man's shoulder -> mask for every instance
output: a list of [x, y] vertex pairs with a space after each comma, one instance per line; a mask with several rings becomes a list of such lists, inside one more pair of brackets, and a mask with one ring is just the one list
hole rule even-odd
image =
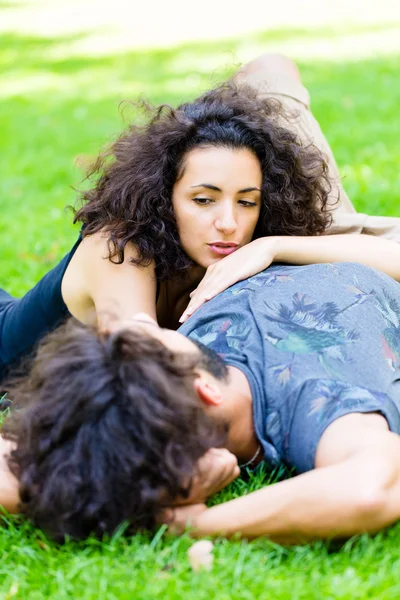
[[246, 280], [237, 283], [226, 291], [234, 295], [238, 295], [246, 291], [260, 292], [262, 296], [264, 288], [269, 288], [269, 293], [273, 294], [273, 289], [293, 287], [302, 288], [325, 288], [332, 293], [338, 291], [342, 285], [353, 285], [357, 283], [362, 283], [376, 285], [380, 284], [398, 289], [398, 283], [388, 276], [370, 267], [358, 263], [345, 262], [341, 263], [322, 263], [307, 265], [298, 265], [276, 264]]
[[372, 268], [356, 263], [321, 263], [309, 265], [300, 265], [274, 264], [267, 269], [247, 279], [238, 282], [224, 291], [201, 307], [179, 330], [183, 335], [188, 335], [199, 327], [213, 328], [222, 323], [223, 327], [228, 328], [227, 322], [240, 322], [241, 326], [249, 326], [252, 321], [251, 314], [257, 315], [257, 320], [265, 311], [265, 303], [268, 308], [282, 303], [287, 304], [291, 298], [296, 304], [299, 299], [303, 302], [326, 303], [333, 302], [339, 307], [355, 294], [371, 295], [383, 289], [395, 296], [400, 295], [400, 288], [398, 283], [388, 276]]
[[379, 271], [371, 267], [359, 263], [351, 262], [337, 262], [335, 263], [315, 263], [307, 265], [294, 265], [283, 263], [277, 263], [272, 265], [268, 268], [247, 280], [251, 281], [259, 279], [279, 279], [281, 277], [289, 277], [298, 279], [318, 277], [330, 278], [335, 279], [355, 274], [365, 277], [381, 278], [393, 281], [390, 277]]

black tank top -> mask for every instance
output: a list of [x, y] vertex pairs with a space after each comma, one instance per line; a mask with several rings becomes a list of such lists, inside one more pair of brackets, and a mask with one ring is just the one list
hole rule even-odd
[[15, 363], [24, 355], [31, 353], [37, 343], [42, 337], [55, 328], [70, 315], [62, 297], [61, 288], [62, 280], [68, 265], [82, 239], [81, 235], [70, 252], [48, 273], [38, 282], [36, 286], [20, 299], [14, 298], [0, 288], [0, 382], [4, 377], [9, 366]]

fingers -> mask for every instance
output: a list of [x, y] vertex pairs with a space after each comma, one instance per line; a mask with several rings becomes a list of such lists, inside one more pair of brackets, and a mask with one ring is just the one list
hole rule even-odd
[[205, 276], [199, 285], [190, 295], [191, 300], [179, 320], [180, 323], [184, 323], [198, 308], [229, 287], [237, 281], [233, 276], [230, 279], [218, 277], [218, 274], [215, 270], [211, 276]]
[[236, 456], [234, 455], [228, 450], [224, 448], [219, 449], [213, 449], [219, 451], [219, 457], [220, 467], [221, 471], [219, 480], [216, 481], [216, 485], [220, 487], [213, 493], [215, 493], [226, 486], [239, 476], [240, 470]]
[[202, 480], [204, 475], [206, 475], [207, 481], [207, 497], [212, 496], [230, 483], [239, 476], [240, 472], [236, 456], [224, 448], [214, 448], [209, 450], [199, 463], [199, 479]]
[[194, 478], [191, 492], [189, 498], [178, 498], [173, 502], [174, 506], [163, 509], [157, 516], [157, 522], [161, 524], [167, 524], [170, 532], [174, 534], [181, 534], [191, 525], [195, 523], [196, 517], [207, 509], [204, 503], [207, 498], [213, 495], [228, 485], [241, 474], [236, 457], [228, 450], [224, 448], [212, 448], [197, 462], [197, 472]]
[[277, 238], [270, 238], [260, 238], [249, 243], [228, 256], [226, 256], [218, 262], [214, 263], [208, 267], [205, 275], [196, 289], [190, 295], [191, 299], [186, 309], [179, 320], [180, 323], [185, 322], [202, 304], [237, 282], [246, 279], [267, 268], [275, 258], [276, 252], [274, 242]]
[[236, 457], [226, 449], [218, 448], [212, 448], [198, 461], [195, 472], [189, 497], [185, 498], [177, 498], [174, 504], [179, 505], [183, 505], [192, 504], [204, 501], [228, 485], [239, 476], [240, 472]]
[[165, 508], [158, 513], [156, 517], [156, 523], [160, 525], [162, 524], [166, 524], [168, 525], [173, 522], [174, 516], [174, 512], [173, 508]]
[[204, 503], [199, 503], [188, 506], [182, 507], [178, 507], [173, 509], [173, 516], [172, 520], [168, 522], [168, 531], [175, 535], [179, 535], [183, 533], [190, 527], [195, 524], [196, 517], [202, 514], [207, 508]]
[[206, 297], [198, 295], [198, 296], [192, 298], [190, 302], [184, 312], [179, 319], [179, 323], [183, 323], [203, 304], [219, 293], [220, 292], [215, 292], [215, 293]]
[[175, 535], [180, 535], [186, 531], [191, 525], [195, 519], [207, 509], [206, 505], [203, 503], [199, 503], [186, 506], [163, 509], [157, 516], [156, 520], [157, 524], [163, 524], [168, 525], [168, 531]]

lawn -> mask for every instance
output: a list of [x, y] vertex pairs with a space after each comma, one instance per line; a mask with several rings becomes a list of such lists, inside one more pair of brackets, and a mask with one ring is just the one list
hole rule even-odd
[[[71, 226], [71, 213], [63, 209], [74, 202], [83, 174], [77, 165], [94, 156], [101, 145], [112, 139], [133, 114], [129, 107], [121, 113], [120, 102], [144, 92], [153, 102], [176, 102], [191, 98], [231, 72], [245, 43], [243, 39], [205, 45], [198, 43], [167, 50], [133, 52], [100, 59], [62, 55], [58, 49], [67, 47], [69, 39], [42, 39], [8, 35], [0, 38], [0, 66], [2, 74], [0, 125], [0, 214], [1, 256], [0, 285], [16, 295], [26, 292], [71, 246], [78, 232]], [[191, 542], [187, 536], [177, 539], [168, 536], [163, 528], [151, 535], [124, 537], [121, 531], [111, 540], [70, 543], [56, 548], [44, 535], [19, 519], [6, 518], [0, 534], [0, 598], [14, 599], [70, 598], [91, 599], [212, 598], [229, 599], [268, 598], [319, 599], [400, 598], [400, 526], [395, 526], [374, 538], [363, 537], [351, 540], [341, 548], [325, 543], [286, 549], [265, 540], [252, 542], [216, 541], [214, 565], [210, 572], [192, 573], [186, 555]], [[313, 109], [334, 150], [348, 192], [358, 210], [375, 214], [399, 215], [400, 181], [400, 148], [396, 124], [400, 104], [399, 56], [361, 62], [308, 62], [300, 65], [304, 80], [311, 92]], [[262, 473], [248, 481], [240, 480], [219, 496], [218, 501], [267, 483], [267, 477]], [[289, 33], [275, 32], [276, 39]], [[296, 31], [297, 36], [313, 35]], [[262, 44], [263, 36], [259, 34], [257, 43]]]

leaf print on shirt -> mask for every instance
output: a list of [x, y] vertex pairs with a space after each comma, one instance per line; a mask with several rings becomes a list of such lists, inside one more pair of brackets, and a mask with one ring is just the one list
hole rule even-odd
[[361, 287], [356, 276], [353, 276], [353, 285], [347, 285], [345, 286], [348, 291], [356, 296], [356, 300], [348, 306], [341, 310], [340, 312], [344, 312], [354, 307], [364, 303], [370, 300], [374, 300], [376, 297], [376, 291], [373, 289], [369, 292], [364, 291]]
[[255, 275], [245, 280], [239, 284], [235, 285], [231, 292], [234, 296], [246, 292], [252, 292], [256, 290], [253, 288], [260, 288], [265, 286], [272, 285], [279, 282], [282, 283], [293, 281], [292, 277], [286, 273], [273, 272], [269, 273], [265, 271]]
[[332, 275], [337, 276], [340, 274], [340, 270], [336, 263], [328, 263], [327, 262], [326, 267], [328, 274], [334, 274]]
[[347, 290], [356, 295], [356, 300], [344, 310], [347, 310], [368, 300], [372, 299], [376, 307], [381, 314], [387, 325], [382, 335], [382, 349], [385, 360], [392, 371], [395, 371], [400, 368], [400, 306], [396, 299], [390, 296], [383, 287], [381, 296], [374, 290], [367, 292], [360, 287], [357, 277], [354, 277], [354, 285], [346, 286]]
[[277, 381], [283, 388], [288, 383], [292, 375], [292, 362], [290, 363], [286, 363], [273, 366], [269, 368], [270, 372], [277, 376]]
[[208, 324], [207, 323], [197, 328], [190, 336], [190, 337], [211, 348], [223, 357], [232, 350], [240, 351], [243, 345], [248, 338], [251, 331], [251, 326], [247, 324], [244, 319], [234, 314], [230, 318], [223, 321], [219, 321]]
[[308, 414], [311, 415], [318, 412], [322, 410], [326, 404], [328, 400], [327, 396], [321, 395], [311, 401], [310, 410]]
[[359, 337], [355, 330], [347, 330], [338, 323], [338, 315], [343, 312], [334, 302], [327, 302], [319, 305], [308, 295], [301, 293], [295, 293], [292, 299], [292, 307], [282, 304], [272, 306], [264, 302], [266, 317], [271, 321], [278, 323], [283, 333], [282, 338], [268, 331], [263, 337], [272, 344], [278, 351], [291, 353], [291, 359], [285, 364], [274, 365], [268, 369], [273, 374], [278, 373], [278, 380], [282, 385], [286, 385], [291, 375], [291, 367], [297, 356], [315, 354], [325, 371], [339, 378], [340, 374], [332, 361], [343, 362], [346, 358], [345, 348], [346, 344], [353, 342]]
[[395, 352], [392, 349], [385, 336], [385, 335], [382, 334], [382, 346], [383, 354], [387, 363], [389, 367], [392, 371], [396, 371], [397, 366], [398, 366], [399, 359]]
[[344, 412], [365, 412], [367, 407], [370, 406], [372, 411], [379, 409], [380, 406], [387, 402], [388, 397], [386, 394], [358, 386], [354, 386], [341, 382], [329, 380], [310, 381], [306, 386], [304, 393], [308, 396], [309, 407], [308, 416], [316, 418], [318, 423], [324, 420], [329, 420], [336, 414], [343, 414]]
[[266, 418], [266, 433], [269, 438], [275, 439], [279, 439], [281, 433], [282, 425], [281, 419], [278, 411], [272, 410], [274, 411], [268, 411]]
[[385, 289], [382, 289], [382, 295], [375, 297], [375, 305], [382, 316], [387, 326], [383, 332], [382, 337], [382, 347], [384, 356], [387, 363], [392, 371], [395, 371], [400, 368], [400, 306], [396, 299], [395, 299], [388, 294]]

